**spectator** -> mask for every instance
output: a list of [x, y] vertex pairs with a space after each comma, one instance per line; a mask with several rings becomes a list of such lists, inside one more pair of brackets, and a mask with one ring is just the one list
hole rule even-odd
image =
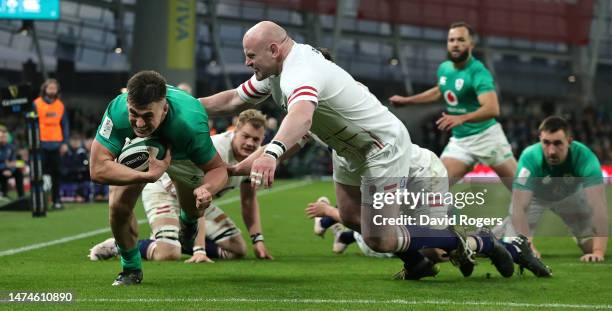
[[68, 148], [69, 129], [68, 120], [63, 102], [60, 98], [60, 86], [57, 80], [53, 79], [47, 79], [40, 88], [40, 96], [34, 100], [34, 105], [39, 118], [40, 138], [43, 155], [43, 173], [51, 175], [53, 208], [58, 210], [63, 208], [59, 191], [61, 182], [60, 177], [61, 156], [67, 152]]
[[24, 196], [23, 171], [17, 164], [17, 157], [15, 149], [12, 143], [9, 143], [9, 137], [7, 129], [4, 125], [0, 125], [0, 188], [3, 197], [6, 197], [8, 193], [8, 180], [14, 177], [16, 189], [20, 198]]

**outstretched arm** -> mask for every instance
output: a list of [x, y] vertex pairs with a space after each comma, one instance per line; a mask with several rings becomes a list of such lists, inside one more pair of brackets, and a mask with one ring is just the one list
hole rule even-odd
[[592, 209], [592, 222], [595, 229], [595, 234], [593, 238], [592, 253], [587, 253], [581, 257], [581, 261], [594, 262], [604, 261], [607, 248], [608, 238], [608, 213], [604, 185], [590, 186], [584, 189], [587, 203]]
[[395, 107], [414, 104], [431, 103], [436, 101], [441, 98], [441, 93], [439, 88], [440, 87], [436, 86], [424, 92], [411, 96], [406, 96], [394, 95], [388, 99]]
[[234, 89], [230, 90], [227, 90], [207, 97], [203, 97], [198, 99], [209, 115], [210, 116], [223, 116], [236, 114], [241, 111], [251, 108], [255, 106], [247, 103], [240, 98], [237, 91]]
[[256, 195], [256, 190], [251, 187], [249, 183], [242, 183], [240, 186], [240, 193], [242, 213], [243, 220], [248, 231], [250, 237], [256, 237], [257, 241], [254, 241], [253, 245], [253, 249], [256, 257], [260, 259], [274, 259], [267, 250], [263, 238], [263, 234], [261, 224], [259, 206]]

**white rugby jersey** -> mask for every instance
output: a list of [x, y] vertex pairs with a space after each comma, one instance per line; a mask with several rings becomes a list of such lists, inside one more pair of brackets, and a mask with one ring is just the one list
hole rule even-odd
[[[229, 165], [237, 164], [238, 162], [235, 158], [231, 143], [235, 133], [232, 131], [210, 136], [215, 147], [222, 160]], [[228, 180], [224, 187], [215, 195], [216, 198], [220, 197], [225, 193], [235, 188], [239, 187], [242, 182], [246, 179], [246, 176], [229, 176]], [[164, 173], [160, 179], [156, 182], [164, 187], [167, 191], [173, 195], [176, 195], [176, 190], [168, 174]]]
[[236, 89], [241, 99], [246, 102], [253, 103], [261, 102], [265, 97], [271, 95], [275, 102], [287, 110], [295, 103], [303, 100], [310, 101], [316, 104], [311, 131], [341, 156], [352, 162], [362, 163], [387, 145], [392, 145], [405, 128], [401, 121], [395, 116], [364, 86], [356, 81], [345, 71], [334, 63], [325, 59], [318, 50], [308, 45], [295, 43], [284, 62], [281, 74], [259, 81], [253, 76]]

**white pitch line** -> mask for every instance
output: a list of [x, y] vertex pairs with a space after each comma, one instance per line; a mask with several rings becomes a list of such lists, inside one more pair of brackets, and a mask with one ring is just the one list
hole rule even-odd
[[246, 298], [129, 298], [125, 299], [117, 298], [86, 298], [82, 299], [76, 299], [76, 302], [100, 302], [123, 303], [158, 303], [163, 302], [174, 303], [178, 302], [209, 303], [221, 302], [232, 303], [290, 303], [313, 304], [350, 304], [373, 305], [447, 305], [488, 306], [523, 308], [557, 308], [590, 309], [612, 309], [612, 305], [606, 304], [575, 304], [553, 303], [544, 303], [540, 304], [534, 303], [518, 303], [514, 302], [472, 301], [436, 300], [405, 300], [401, 299], [385, 300], [355, 299], [287, 299]]
[[[106, 227], [83, 233], [46, 242], [29, 245], [17, 248], [0, 251], [0, 257], [12, 255], [28, 251], [65, 243], [101, 234], [110, 232], [110, 228]], [[304, 181], [296, 182], [277, 187], [267, 191], [265, 190], [260, 190], [257, 196], [260, 197], [287, 190], [304, 186], [313, 183], [309, 179]], [[239, 196], [229, 198], [215, 201], [215, 204], [219, 206], [235, 202], [240, 200]], [[138, 224], [146, 223], [147, 219], [138, 219]]]

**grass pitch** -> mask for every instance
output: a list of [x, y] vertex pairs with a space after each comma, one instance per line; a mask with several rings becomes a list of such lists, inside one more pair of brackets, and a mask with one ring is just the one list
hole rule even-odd
[[[528, 272], [504, 280], [486, 260], [481, 260], [472, 277], [464, 278], [451, 264], [442, 264], [438, 277], [414, 281], [393, 281], [390, 277], [402, 267], [399, 259], [380, 259], [363, 257], [356, 246], [351, 246], [344, 255], [336, 255], [331, 252], [332, 238], [330, 231], [323, 240], [312, 233], [312, 221], [304, 216], [305, 205], [323, 194], [333, 199], [333, 185], [329, 182], [305, 182], [289, 181], [275, 185], [275, 192], [261, 191], [260, 202], [265, 241], [275, 261], [262, 261], [255, 259], [251, 250], [245, 260], [217, 262], [213, 264], [186, 264], [182, 262], [144, 262], [144, 280], [141, 286], [115, 288], [110, 285], [120, 269], [119, 260], [90, 262], [86, 256], [90, 247], [111, 236], [108, 226], [108, 213], [106, 204], [68, 204], [64, 211], [50, 212], [46, 218], [33, 219], [29, 213], [0, 212], [0, 292], [5, 300], [9, 292], [72, 292], [75, 302], [61, 304], [0, 302], [0, 309], [154, 309], [158, 310], [173, 309], [315, 309], [319, 310], [354, 309], [440, 309], [444, 310], [503, 309], [612, 309], [612, 255], [608, 255], [606, 263], [589, 264], [579, 263], [580, 252], [570, 237], [555, 237], [537, 238], [536, 242], [547, 264], [553, 268], [554, 278], [539, 280]], [[248, 239], [240, 214], [236, 191], [224, 196], [221, 206], [243, 230], [243, 235]], [[500, 186], [496, 186], [497, 194], [489, 205], [498, 207], [502, 215], [508, 206], [509, 194]], [[140, 225], [140, 237], [150, 234], [147, 223]], [[138, 219], [145, 219], [140, 203], [136, 208]], [[548, 225], [557, 226], [556, 220], [547, 216]], [[612, 190], [608, 189], [608, 202], [612, 202]]]

